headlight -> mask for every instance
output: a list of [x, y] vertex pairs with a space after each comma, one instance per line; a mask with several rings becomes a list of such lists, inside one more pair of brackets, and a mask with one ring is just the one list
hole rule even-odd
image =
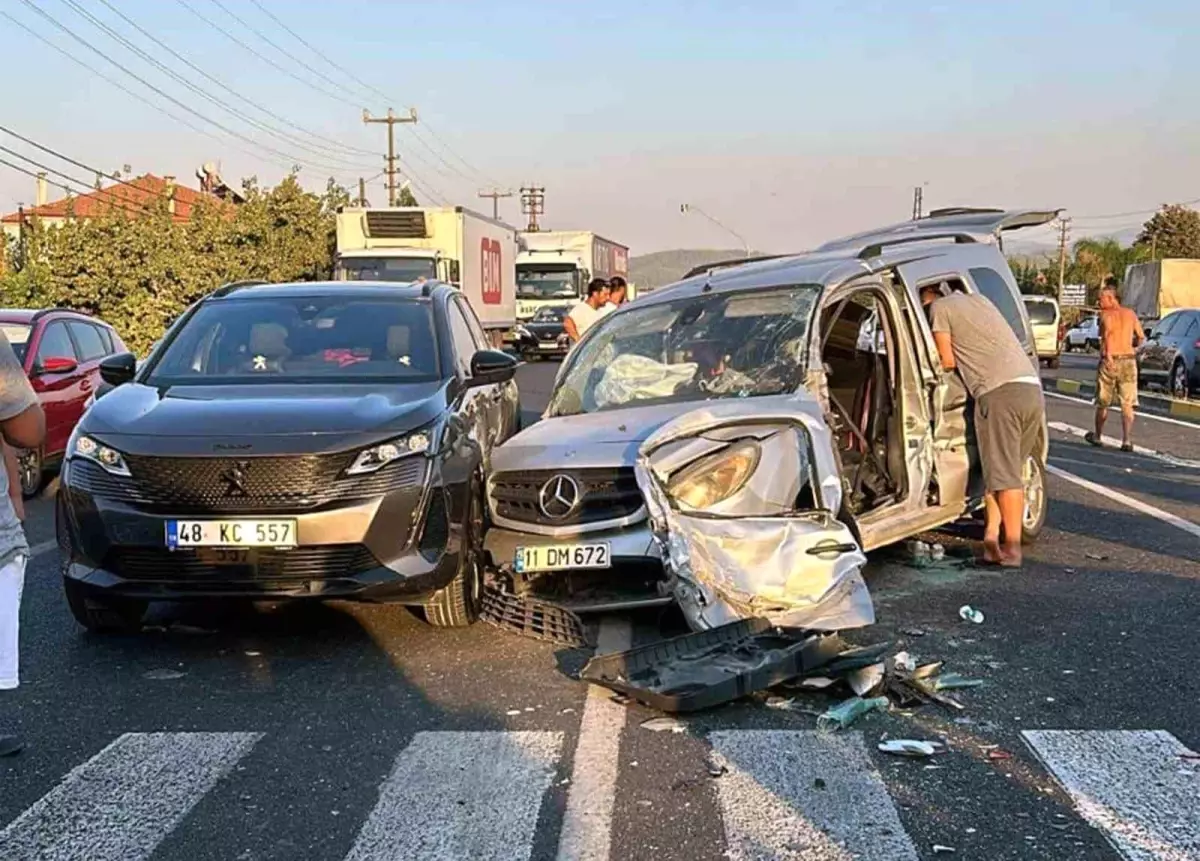
[[679, 502], [693, 509], [703, 510], [711, 507], [727, 499], [742, 489], [754, 472], [759, 462], [761, 450], [757, 442], [749, 441], [737, 445], [717, 454], [702, 459], [674, 475], [668, 483], [668, 492]]
[[96, 441], [90, 437], [84, 435], [80, 435], [73, 440], [69, 454], [76, 457], [87, 459], [97, 464], [110, 474], [129, 477], [131, 474], [121, 453]]
[[407, 456], [427, 452], [430, 446], [430, 435], [423, 430], [406, 436], [362, 450], [357, 456], [352, 464], [346, 471], [346, 475], [360, 475], [374, 472], [390, 463]]

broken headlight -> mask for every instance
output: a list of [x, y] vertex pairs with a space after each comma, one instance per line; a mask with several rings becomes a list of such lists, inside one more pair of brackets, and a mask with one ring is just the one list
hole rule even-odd
[[754, 473], [760, 460], [761, 448], [757, 441], [750, 440], [735, 445], [715, 454], [703, 458], [676, 473], [668, 482], [667, 490], [674, 499], [690, 508], [703, 510], [723, 502], [741, 490]]

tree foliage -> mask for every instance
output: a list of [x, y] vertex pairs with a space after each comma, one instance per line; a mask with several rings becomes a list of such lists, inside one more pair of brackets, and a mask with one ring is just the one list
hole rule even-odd
[[1156, 259], [1173, 258], [1200, 258], [1200, 213], [1183, 205], [1164, 205], [1154, 216], [1145, 223], [1135, 244], [1152, 250]]
[[330, 181], [322, 195], [303, 190], [294, 173], [272, 188], [263, 190], [253, 178], [243, 183], [247, 200], [237, 207], [213, 200], [199, 205], [188, 222], [174, 222], [165, 199], [139, 213], [115, 208], [99, 217], [51, 226], [32, 223], [20, 244], [9, 244], [5, 271], [0, 276], [0, 300], [8, 307], [70, 307], [98, 316], [115, 326], [129, 346], [140, 353], [161, 336], [165, 327], [194, 301], [224, 283], [244, 279], [276, 281], [315, 280], [330, 277], [333, 259], [336, 208], [349, 202], [350, 192]]

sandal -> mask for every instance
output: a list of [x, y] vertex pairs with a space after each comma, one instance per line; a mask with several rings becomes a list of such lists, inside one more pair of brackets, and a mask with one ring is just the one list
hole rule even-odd
[[1121, 452], [1133, 453], [1135, 450], [1133, 445], [1129, 443], [1123, 443], [1120, 448]]
[[1084, 439], [1087, 443], [1095, 447], [1103, 447], [1103, 442], [1098, 438], [1094, 432], [1090, 431], [1085, 433]]

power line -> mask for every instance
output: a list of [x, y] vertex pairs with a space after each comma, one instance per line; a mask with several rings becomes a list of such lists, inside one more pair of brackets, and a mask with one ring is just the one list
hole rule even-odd
[[115, 6], [108, 0], [98, 0], [105, 6], [138, 32], [207, 80], [220, 87], [242, 102], [283, 124], [297, 131], [328, 144], [328, 151], [340, 150], [359, 155], [375, 155], [373, 151], [350, 145], [314, 132], [293, 122], [287, 118], [256, 102], [242, 95], [218, 78], [202, 68], [149, 32]]
[[[86, 181], [80, 180], [66, 173], [41, 163], [10, 148], [0, 145], [0, 150], [33, 165], [43, 171], [63, 178], [86, 190], [87, 193], [100, 195], [107, 194], [112, 194], [112, 189], [90, 188]], [[144, 205], [132, 200], [123, 200], [118, 196], [114, 196], [116, 200], [122, 203], [130, 203], [141, 208], [144, 213], [150, 211]], [[62, 186], [69, 194], [75, 190], [66, 186]], [[107, 201], [116, 204], [112, 201]]]
[[[184, 126], [200, 134], [227, 145], [228, 141], [209, 130], [175, 114], [159, 105], [102, 71], [75, 56], [0, 8], [0, 15], [19, 27], [36, 39], [74, 63], [142, 103], [158, 111]], [[235, 144], [234, 148], [256, 159], [263, 159], [263, 155]], [[293, 162], [267, 157], [267, 161], [286, 166], [290, 166]]]
[[[291, 154], [260, 142], [202, 114], [159, 88], [108, 55], [35, 4], [32, 0], [21, 0], [22, 3], [52, 25], [144, 86], [189, 113], [232, 136], [296, 164], [303, 164], [305, 160], [296, 158]], [[336, 168], [338, 172], [346, 168]]]
[[[1086, 215], [1076, 216], [1076, 220], [1103, 220], [1154, 214], [1160, 211], [1161, 207], [1154, 208], [1135, 211], [1094, 215]], [[1184, 201], [1175, 205], [1190, 206], [1200, 203], [1200, 198]]]

